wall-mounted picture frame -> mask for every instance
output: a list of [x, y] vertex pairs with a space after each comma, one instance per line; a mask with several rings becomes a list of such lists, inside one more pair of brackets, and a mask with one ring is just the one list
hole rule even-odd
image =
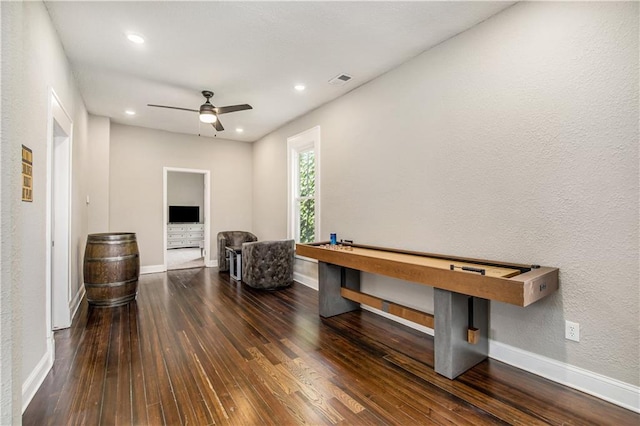
[[23, 145], [22, 146], [22, 202], [33, 202], [33, 154], [31, 149]]

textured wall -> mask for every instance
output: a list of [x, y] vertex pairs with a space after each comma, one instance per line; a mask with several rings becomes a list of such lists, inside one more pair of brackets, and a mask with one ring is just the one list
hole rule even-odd
[[1, 71], [0, 90], [0, 233], [0, 424], [18, 424], [21, 417], [21, 398], [22, 308], [21, 298], [22, 272], [20, 258], [22, 252], [19, 233], [22, 226], [20, 211], [21, 206], [20, 141], [25, 140], [25, 127], [23, 121], [25, 105], [21, 98], [22, 76], [22, 58], [23, 48], [22, 31], [23, 9], [21, 4], [16, 3], [0, 2]]
[[[322, 129], [322, 229], [358, 242], [432, 252], [560, 267], [560, 291], [528, 308], [520, 308], [499, 303], [491, 304], [491, 337], [500, 342], [633, 384], [639, 385], [639, 306], [638, 39], [638, 3], [565, 3], [533, 2], [518, 4], [430, 50], [381, 77], [295, 121], [257, 142], [254, 149], [254, 212], [254, 229], [281, 238], [286, 232], [286, 138], [319, 124]], [[410, 306], [429, 307], [432, 302], [428, 291], [420, 298], [415, 285], [364, 275], [364, 288]], [[564, 340], [564, 320], [577, 321], [581, 326], [581, 343]]]
[[24, 77], [20, 96], [29, 106], [29, 122], [24, 134], [24, 140], [14, 142], [24, 144], [33, 150], [33, 203], [21, 203], [20, 210], [24, 227], [20, 230], [23, 268], [22, 303], [24, 312], [30, 313], [23, 317], [22, 377], [23, 381], [31, 374], [46, 352], [47, 338], [51, 333], [47, 328], [46, 272], [47, 186], [46, 180], [49, 101], [49, 92], [53, 88], [73, 122], [72, 157], [71, 220], [71, 243], [70, 264], [71, 269], [70, 298], [73, 298], [82, 281], [81, 267], [87, 223], [85, 198], [86, 194], [87, 134], [87, 113], [78, 91], [68, 62], [44, 5], [39, 2], [27, 2], [23, 5], [25, 13], [23, 24], [24, 58], [21, 71]]
[[[47, 243], [46, 239], [47, 219], [47, 144], [49, 133], [49, 97], [51, 89], [55, 91], [74, 123], [72, 161], [73, 184], [71, 198], [72, 223], [71, 228], [71, 299], [81, 284], [81, 256], [86, 233], [87, 219], [84, 198], [86, 194], [87, 113], [74, 81], [68, 62], [44, 5], [40, 2], [2, 2], [2, 84], [3, 171], [2, 208], [2, 278], [3, 330], [6, 312], [3, 305], [9, 300], [13, 339], [6, 339], [3, 331], [2, 372], [7, 364], [12, 370], [11, 388], [12, 392], [11, 410], [15, 423], [19, 421], [22, 390], [28, 377], [37, 370], [39, 363], [48, 355], [47, 350], [51, 332], [47, 326]], [[20, 202], [20, 148], [23, 143], [33, 150], [33, 203]], [[5, 347], [8, 343], [14, 363], [5, 364]], [[4, 411], [6, 382], [3, 375], [2, 405]], [[3, 410], [2, 424], [7, 419]], [[11, 292], [6, 300], [5, 289]]]
[[[253, 144], [253, 194], [252, 199], [254, 215], [253, 228], [255, 234], [259, 240], [270, 240], [287, 238], [287, 151], [286, 138], [295, 134], [278, 131]], [[310, 124], [305, 130], [314, 126]]]
[[112, 123], [111, 130], [110, 165], [110, 232], [136, 232], [142, 266], [162, 265], [164, 261], [163, 244], [163, 167], [171, 167], [210, 170], [211, 174], [211, 245], [210, 249], [211, 259], [217, 259], [216, 234], [223, 230], [251, 230], [252, 156], [251, 144], [220, 139], [184, 135], [132, 126], [126, 126]]

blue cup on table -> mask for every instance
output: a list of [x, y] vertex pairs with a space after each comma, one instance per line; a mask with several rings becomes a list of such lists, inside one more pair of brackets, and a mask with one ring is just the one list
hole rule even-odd
[[331, 233], [330, 236], [330, 243], [331, 245], [335, 245], [337, 244], [337, 240], [336, 233]]

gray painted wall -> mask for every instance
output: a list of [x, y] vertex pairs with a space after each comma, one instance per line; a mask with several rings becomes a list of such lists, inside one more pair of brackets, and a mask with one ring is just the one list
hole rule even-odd
[[89, 133], [90, 153], [91, 171], [88, 176], [88, 193], [89, 197], [88, 214], [88, 233], [103, 233], [109, 231], [109, 171], [110, 129], [110, 119], [102, 116], [89, 115], [89, 125], [88, 129]]
[[[314, 126], [321, 125], [322, 229], [342, 237], [368, 244], [512, 262], [533, 263], [560, 267], [560, 291], [526, 309], [495, 302], [491, 306], [491, 339], [632, 384], [639, 385], [639, 309], [638, 36], [638, 3], [567, 3], [534, 2], [518, 4], [430, 50], [381, 77], [296, 120], [255, 143], [253, 197], [254, 231], [263, 238], [286, 237], [286, 138]], [[432, 291], [410, 284], [365, 274], [362, 286], [368, 291], [416, 308], [432, 307]], [[581, 342], [564, 340], [564, 320], [581, 323]], [[297, 271], [314, 270], [307, 265]]]
[[[204, 174], [183, 172], [168, 172], [167, 181], [167, 202], [168, 206], [176, 205], [177, 206], [198, 206], [200, 214], [199, 221], [201, 224], [204, 220], [204, 200], [203, 196], [204, 190]], [[167, 215], [168, 218], [168, 210]]]
[[111, 124], [110, 166], [110, 232], [136, 232], [142, 266], [155, 266], [164, 264], [163, 237], [163, 167], [170, 167], [209, 170], [211, 174], [211, 244], [210, 251], [212, 260], [217, 258], [216, 236], [219, 231], [236, 229], [251, 230], [252, 216], [251, 211], [252, 177], [252, 145], [248, 143], [186, 135], [117, 124]]

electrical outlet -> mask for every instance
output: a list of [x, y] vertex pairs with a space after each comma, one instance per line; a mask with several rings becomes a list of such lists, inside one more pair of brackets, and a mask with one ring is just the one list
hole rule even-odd
[[565, 326], [565, 337], [566, 339], [574, 341], [579, 342], [580, 338], [580, 328], [579, 323], [568, 321], [566, 321]]

